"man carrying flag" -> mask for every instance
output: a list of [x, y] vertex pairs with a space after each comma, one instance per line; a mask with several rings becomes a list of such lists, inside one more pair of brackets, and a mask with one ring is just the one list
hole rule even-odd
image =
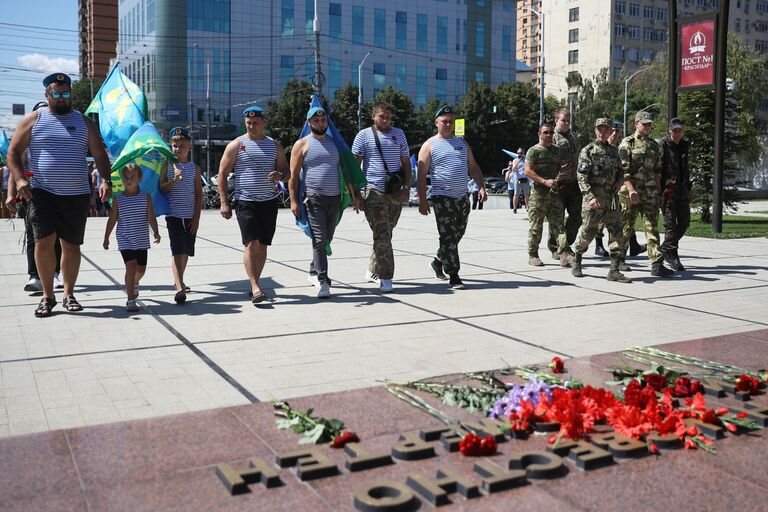
[[[106, 202], [111, 196], [110, 168], [108, 156], [98, 130], [91, 120], [72, 108], [71, 78], [63, 73], [54, 73], [43, 79], [48, 107], [28, 114], [18, 126], [8, 152], [8, 163], [19, 194], [31, 204], [29, 215], [35, 239], [35, 260], [43, 288], [43, 297], [35, 312], [36, 317], [48, 317], [56, 303], [53, 287], [54, 272], [56, 261], [54, 246], [57, 235], [61, 239], [62, 251], [61, 267], [64, 284], [64, 306], [67, 311], [81, 311], [82, 307], [73, 295], [81, 261], [80, 246], [83, 242], [86, 220], [89, 212], [90, 196], [86, 159], [87, 151], [91, 152], [103, 179], [99, 189], [99, 199]], [[29, 181], [25, 178], [22, 157], [29, 149], [29, 169], [33, 174]]]
[[[309, 135], [298, 140], [293, 146], [290, 163], [291, 175], [289, 183], [292, 213], [298, 218], [302, 217], [301, 202], [305, 204], [307, 218], [311, 233], [313, 252], [313, 260], [310, 265], [309, 280], [319, 288], [317, 298], [329, 298], [331, 281], [328, 276], [328, 265], [326, 248], [332, 239], [342, 206], [342, 196], [344, 185], [339, 170], [341, 161], [340, 152], [335, 139], [326, 135], [329, 124], [325, 110], [319, 106], [313, 106], [307, 113], [306, 122], [311, 131]], [[347, 183], [355, 205], [356, 213], [361, 208], [358, 186]], [[304, 184], [303, 196], [300, 192], [300, 179]]]

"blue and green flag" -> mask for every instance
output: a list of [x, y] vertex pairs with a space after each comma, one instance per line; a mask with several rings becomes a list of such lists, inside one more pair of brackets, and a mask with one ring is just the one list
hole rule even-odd
[[0, 136], [0, 157], [2, 157], [2, 160], [5, 161], [7, 157], [7, 153], [9, 148], [10, 142], [4, 130]]
[[[328, 126], [326, 133], [334, 142], [339, 152], [340, 162], [340, 168], [339, 172], [341, 189], [341, 206], [336, 224], [340, 222], [344, 211], [353, 201], [347, 186], [349, 184], [357, 190], [361, 190], [366, 187], [367, 181], [353, 153], [335, 126], [331, 118], [326, 111], [326, 115]], [[300, 216], [295, 223], [311, 238], [312, 234], [305, 205], [301, 201]], [[318, 96], [313, 93], [308, 111], [313, 108], [318, 107], [324, 108]], [[309, 125], [305, 123], [300, 134], [300, 138], [306, 137], [311, 131]], [[299, 181], [299, 193], [303, 196], [304, 186], [304, 180]], [[327, 255], [331, 254], [330, 242], [326, 248]]]
[[115, 64], [90, 105], [84, 114], [97, 113], [99, 116], [99, 126], [101, 135], [108, 150], [113, 157], [120, 155], [126, 143], [135, 131], [139, 129], [148, 118], [147, 109], [147, 103], [144, 93], [138, 86], [119, 70], [119, 65]]

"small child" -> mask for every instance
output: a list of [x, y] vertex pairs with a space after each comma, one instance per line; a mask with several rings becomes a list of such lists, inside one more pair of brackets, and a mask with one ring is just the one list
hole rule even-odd
[[128, 298], [125, 309], [130, 312], [137, 312], [139, 308], [136, 303], [139, 283], [146, 270], [147, 258], [147, 251], [150, 246], [148, 224], [152, 229], [155, 243], [159, 243], [161, 238], [158, 231], [158, 225], [153, 211], [151, 195], [139, 191], [139, 186], [142, 176], [142, 168], [135, 164], [127, 164], [122, 168], [121, 173], [125, 191], [118, 197], [114, 197], [112, 206], [106, 228], [103, 246], [105, 250], [109, 250], [109, 239], [112, 231], [117, 223], [117, 236], [118, 246], [126, 266], [125, 283]]

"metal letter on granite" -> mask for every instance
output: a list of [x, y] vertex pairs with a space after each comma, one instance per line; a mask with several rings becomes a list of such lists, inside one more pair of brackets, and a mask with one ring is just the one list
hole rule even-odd
[[518, 469], [525, 470], [528, 478], [539, 479], [552, 479], [564, 476], [567, 472], [561, 457], [553, 453], [542, 451], [526, 451], [512, 454], [508, 464], [510, 469]]
[[364, 450], [359, 443], [348, 443], [344, 448], [345, 453], [351, 457], [345, 464], [347, 469], [352, 472], [362, 471], [384, 466], [393, 464], [394, 462], [390, 454], [372, 454]]
[[614, 457], [623, 458], [635, 458], [645, 456], [650, 453], [645, 442], [630, 438], [614, 432], [608, 432], [610, 433], [596, 434], [591, 437], [591, 442], [596, 445], [608, 450]]
[[267, 464], [267, 462], [260, 458], [251, 458], [249, 461], [248, 469], [240, 470], [233, 468], [230, 464], [224, 463], [217, 466], [216, 473], [218, 477], [232, 495], [242, 494], [249, 491], [249, 485], [255, 483], [260, 482], [267, 488], [271, 488], [276, 487], [282, 484], [277, 470]]
[[468, 499], [474, 498], [480, 496], [479, 487], [472, 482], [466, 479], [454, 471], [449, 469], [438, 469], [437, 474], [437, 479], [433, 480], [420, 475], [412, 475], [408, 477], [406, 483], [434, 506], [441, 506], [451, 503], [448, 498], [448, 494], [458, 492], [463, 498]]
[[339, 475], [338, 467], [327, 455], [316, 449], [307, 449], [281, 453], [277, 454], [277, 464], [282, 468], [298, 466], [298, 475], [300, 480], [305, 481]]
[[597, 469], [614, 463], [611, 453], [599, 447], [586, 442], [581, 441], [563, 440], [562, 439], [553, 446], [548, 446], [547, 449], [561, 456], [567, 455], [578, 467], [587, 471]]
[[354, 496], [353, 503], [356, 509], [363, 512], [409, 512], [417, 509], [420, 503], [411, 490], [406, 486], [400, 483], [392, 481], [380, 481], [367, 484], [363, 487], [357, 490]]
[[489, 461], [480, 459], [474, 466], [474, 471], [482, 477], [482, 486], [485, 491], [489, 493], [494, 493], [510, 489], [527, 484], [526, 471], [522, 470], [515, 470], [509, 471], [501, 468]]
[[434, 446], [425, 442], [420, 438], [418, 433], [410, 432], [399, 435], [399, 441], [391, 448], [391, 453], [395, 458], [403, 460], [419, 460], [434, 457], [435, 453]]

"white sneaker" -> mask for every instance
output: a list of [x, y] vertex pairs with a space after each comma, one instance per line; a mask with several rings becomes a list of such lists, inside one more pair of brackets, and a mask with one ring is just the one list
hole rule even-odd
[[314, 286], [319, 288], [320, 287], [320, 283], [317, 275], [308, 274], [308, 281]]
[[54, 288], [57, 289], [62, 289], [65, 287], [64, 286], [59, 273], [54, 274]]
[[377, 284], [380, 284], [380, 279], [378, 275], [379, 274], [374, 273], [369, 270], [366, 270], [365, 277], [365, 279], [369, 282]]
[[393, 287], [392, 280], [382, 279], [380, 283], [380, 291], [383, 293], [389, 293], [393, 292]]
[[29, 292], [38, 292], [42, 291], [42, 285], [40, 279], [37, 277], [30, 277], [24, 287], [24, 291]]
[[330, 297], [330, 285], [326, 283], [322, 283], [321, 285], [320, 283], [319, 289], [317, 295], [318, 298], [326, 299]]

